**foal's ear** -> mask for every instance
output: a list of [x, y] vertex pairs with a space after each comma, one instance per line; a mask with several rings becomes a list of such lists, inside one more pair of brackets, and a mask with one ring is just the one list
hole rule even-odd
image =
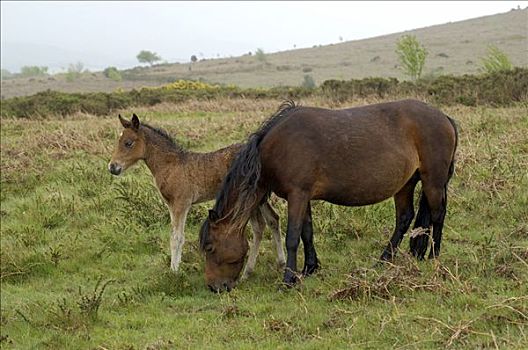
[[125, 119], [119, 114], [118, 116], [121, 123], [124, 128], [130, 128], [131, 126], [131, 122]]
[[214, 223], [218, 221], [219, 219], [218, 213], [214, 210], [209, 210], [209, 220]]
[[137, 131], [139, 129], [140, 123], [138, 116], [135, 114], [133, 114], [133, 116], [131, 120], [132, 126], [132, 128], [136, 130]]

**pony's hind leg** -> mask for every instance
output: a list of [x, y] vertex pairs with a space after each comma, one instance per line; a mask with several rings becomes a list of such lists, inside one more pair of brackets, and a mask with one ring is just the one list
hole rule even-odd
[[394, 197], [396, 216], [396, 223], [394, 231], [390, 241], [380, 257], [381, 260], [388, 261], [393, 258], [399, 245], [400, 244], [414, 217], [413, 199], [415, 187], [419, 179], [419, 175], [417, 171], [404, 186]]
[[280, 269], [284, 268], [286, 263], [285, 256], [283, 248], [283, 244], [280, 230], [279, 217], [277, 213], [273, 209], [267, 201], [261, 206], [261, 210], [267, 225], [268, 225], [272, 233], [272, 238], [273, 242], [276, 252], [276, 256], [277, 264]]
[[250, 217], [250, 221], [253, 231], [253, 239], [249, 250], [249, 254], [248, 259], [246, 264], [241, 278], [245, 279], [249, 277], [253, 271], [256, 264], [257, 257], [259, 252], [259, 248], [265, 226], [266, 225], [263, 216], [259, 207], [254, 210]]
[[436, 188], [429, 191], [433, 193], [428, 193], [428, 198], [431, 203], [431, 219], [433, 228], [432, 241], [432, 246], [429, 254], [429, 258], [435, 258], [439, 256], [443, 229], [446, 212], [447, 204], [447, 196], [446, 185], [442, 188]]
[[308, 203], [302, 229], [301, 238], [303, 243], [304, 251], [304, 255], [305, 259], [302, 274], [305, 276], [311, 275], [313, 273], [318, 269], [319, 263], [313, 241], [313, 227], [312, 220], [311, 207], [310, 203]]
[[428, 202], [423, 190], [420, 196], [419, 208], [413, 228], [409, 243], [410, 245], [410, 250], [411, 254], [420, 260], [423, 260], [427, 250], [429, 242], [429, 238], [431, 222], [431, 214]]
[[[432, 236], [433, 240], [429, 258], [434, 258], [439, 256], [444, 222], [447, 205], [447, 184], [449, 180], [449, 175], [448, 178], [442, 181], [441, 179], [436, 178], [435, 181], [427, 181], [427, 179], [423, 179], [423, 191], [425, 195], [430, 212], [430, 219], [432, 224], [433, 232]], [[423, 259], [426, 248], [420, 250], [420, 255], [417, 256]]]

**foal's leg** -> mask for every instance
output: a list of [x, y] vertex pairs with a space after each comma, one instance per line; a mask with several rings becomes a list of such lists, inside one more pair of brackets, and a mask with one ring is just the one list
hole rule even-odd
[[260, 207], [257, 207], [251, 215], [250, 220], [253, 231], [253, 240], [250, 247], [249, 252], [249, 256], [246, 264], [241, 278], [244, 279], [248, 278], [253, 271], [255, 266], [257, 257], [259, 252], [259, 248], [265, 226], [265, 222], [263, 216], [261, 212]]
[[184, 229], [187, 215], [190, 208], [190, 205], [181, 206], [177, 206], [170, 209], [172, 229], [170, 242], [171, 254], [171, 271], [177, 272], [181, 261], [182, 251], [185, 239], [184, 234]]
[[394, 256], [398, 247], [410, 225], [414, 216], [413, 199], [415, 187], [419, 179], [418, 173], [416, 173], [394, 197], [396, 213], [396, 225], [392, 236], [389, 243], [381, 255], [380, 259], [386, 261], [391, 260]]
[[291, 286], [297, 282], [297, 253], [304, 221], [304, 217], [306, 213], [306, 209], [309, 202], [309, 196], [303, 192], [297, 191], [298, 192], [293, 192], [288, 195], [288, 221], [286, 239], [287, 258], [284, 276], [284, 283], [289, 286]]
[[282, 239], [280, 230], [279, 217], [267, 201], [260, 208], [266, 222], [270, 229], [272, 233], [273, 242], [276, 250], [277, 256], [277, 263], [280, 269], [284, 269], [286, 262], [282, 243]]
[[303, 271], [302, 270], [303, 275], [307, 276], [311, 274], [317, 270], [319, 266], [319, 260], [318, 262], [316, 251], [313, 242], [313, 230], [311, 208], [310, 202], [308, 202], [302, 228], [301, 238], [303, 242], [305, 259]]

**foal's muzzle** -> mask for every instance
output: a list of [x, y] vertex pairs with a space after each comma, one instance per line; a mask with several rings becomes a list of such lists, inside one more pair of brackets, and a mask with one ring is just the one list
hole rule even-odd
[[120, 175], [122, 171], [122, 167], [119, 165], [115, 163], [109, 163], [108, 168], [109, 172], [114, 175]]

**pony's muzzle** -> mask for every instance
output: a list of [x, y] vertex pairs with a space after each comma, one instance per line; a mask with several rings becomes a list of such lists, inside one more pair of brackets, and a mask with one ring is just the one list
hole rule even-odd
[[120, 175], [122, 171], [122, 166], [119, 165], [115, 163], [109, 163], [108, 168], [109, 172], [114, 175]]
[[233, 288], [233, 286], [228, 283], [225, 282], [218, 286], [214, 284], [209, 284], [208, 286], [211, 292], [215, 293], [230, 292]]

